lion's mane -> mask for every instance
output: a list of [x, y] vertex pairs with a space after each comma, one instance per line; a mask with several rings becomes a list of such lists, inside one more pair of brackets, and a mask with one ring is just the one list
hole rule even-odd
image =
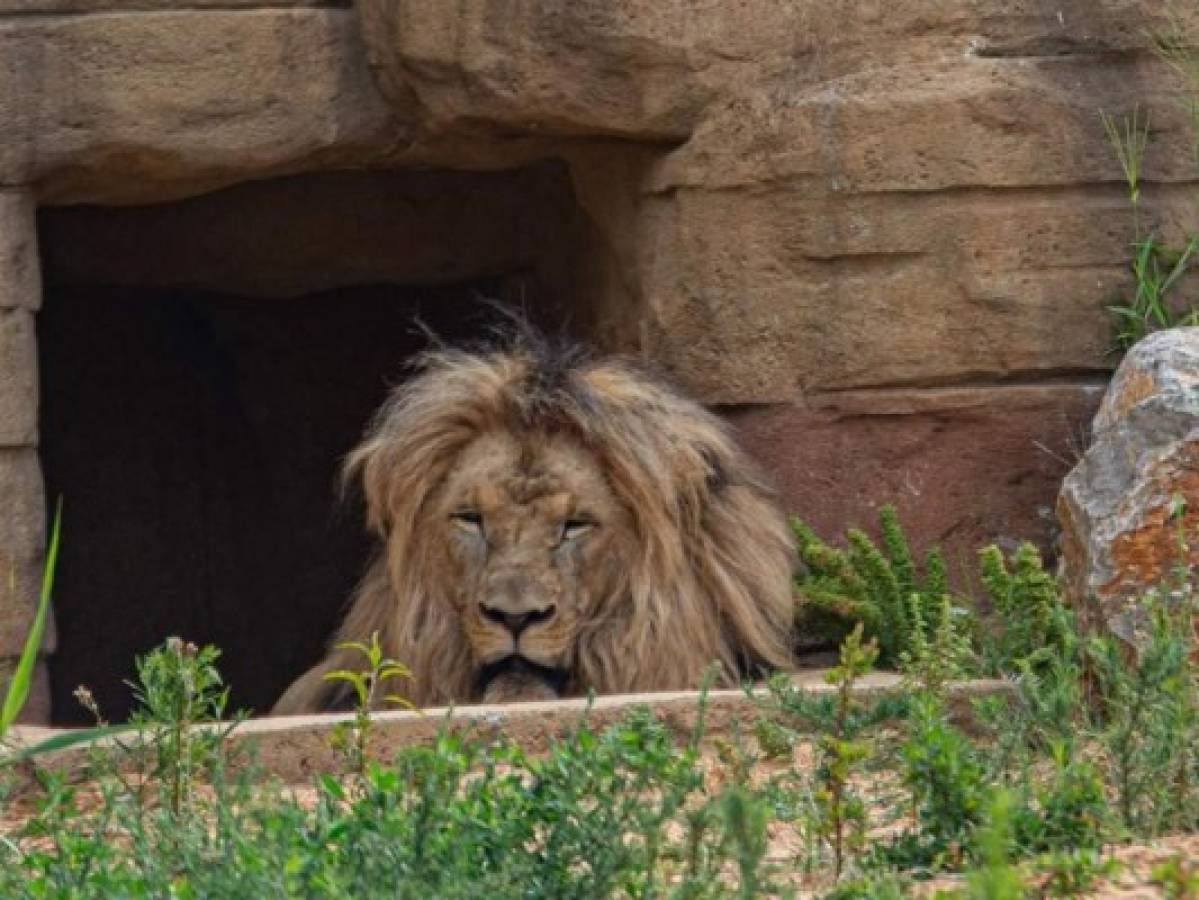
[[328, 657], [293, 684], [276, 706], [275, 713], [315, 712], [330, 706], [335, 687], [322, 676], [333, 669], [361, 667], [357, 652], [335, 648], [340, 642], [365, 640], [377, 631], [386, 654], [410, 667], [413, 678], [397, 687], [417, 705], [470, 701], [476, 688], [469, 647], [447, 593], [446, 574], [436, 569], [422, 515], [431, 496], [452, 470], [461, 451], [483, 433], [506, 431], [515, 435], [538, 429], [572, 435], [596, 457], [611, 489], [629, 513], [638, 551], [626, 564], [620, 588], [601, 600], [597, 614], [579, 630], [571, 682], [579, 689], [605, 693], [695, 688], [712, 662], [718, 660], [724, 685], [767, 668], [785, 668], [791, 661], [793, 543], [784, 516], [723, 423], [697, 403], [628, 362], [523, 346], [483, 351], [441, 350], [422, 355], [413, 377], [394, 390], [345, 464], [347, 478], [362, 483], [369, 528], [383, 543], [358, 587]]

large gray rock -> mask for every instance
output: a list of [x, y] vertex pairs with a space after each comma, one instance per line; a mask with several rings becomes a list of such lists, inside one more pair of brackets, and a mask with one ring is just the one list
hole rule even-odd
[[[1094, 421], [1094, 443], [1065, 481], [1057, 505], [1062, 527], [1062, 562], [1069, 597], [1081, 610], [1085, 623], [1132, 641], [1138, 600], [1148, 590], [1167, 581], [1176, 565], [1199, 561], [1199, 409], [1199, 327], [1161, 331], [1140, 342], [1125, 356]], [[1186, 505], [1180, 523], [1176, 497]], [[1180, 546], [1180, 533], [1189, 547]]]

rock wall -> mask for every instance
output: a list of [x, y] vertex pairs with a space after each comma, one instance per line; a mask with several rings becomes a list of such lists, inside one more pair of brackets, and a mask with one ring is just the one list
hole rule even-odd
[[[920, 542], [945, 541], [954, 560], [985, 538], [1049, 540], [1056, 486], [1085, 445], [1086, 427], [1112, 366], [1104, 308], [1123, 289], [1131, 225], [1119, 173], [1097, 116], [1149, 106], [1155, 124], [1148, 199], [1157, 223], [1167, 231], [1197, 219], [1188, 122], [1168, 95], [1169, 79], [1148, 48], [1147, 30], [1164, 25], [1165, 0], [867, 0], [832, 4], [815, 0], [367, 0], [0, 0], [0, 471], [0, 556], [19, 572], [12, 610], [27, 609], [44, 525], [37, 457], [34, 321], [40, 298], [34, 206], [169, 202], [240, 182], [321, 170], [423, 168], [500, 171], [554, 158], [567, 165], [576, 201], [594, 234], [577, 302], [604, 311], [593, 331], [605, 346], [651, 357], [704, 400], [723, 409], [779, 482], [789, 504], [827, 531], [872, 518], [875, 504], [896, 500]], [[5, 627], [0, 656], [15, 652]]]

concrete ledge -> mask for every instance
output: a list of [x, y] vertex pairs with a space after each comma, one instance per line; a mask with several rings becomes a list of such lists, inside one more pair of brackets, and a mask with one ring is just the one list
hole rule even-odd
[[[508, 738], [533, 752], [541, 752], [555, 739], [563, 737], [584, 721], [593, 729], [602, 729], [619, 721], [632, 709], [644, 706], [683, 740], [694, 732], [700, 715], [699, 692], [678, 692], [620, 695], [501, 705], [481, 705], [376, 713], [370, 749], [375, 759], [390, 759], [404, 746], [429, 744], [444, 730], [470, 734], [486, 741]], [[345, 714], [264, 718], [246, 721], [233, 732], [236, 745], [257, 748], [258, 760], [265, 770], [288, 783], [301, 783], [320, 772], [338, 771], [343, 764], [329, 741], [334, 727], [353, 718]], [[709, 691], [704, 712], [704, 732], [707, 737], [726, 735], [738, 727], [744, 733], [752, 724], [759, 710], [752, 697], [739, 690]], [[953, 712], [956, 718], [969, 719], [972, 698], [1010, 692], [1011, 684], [1000, 680], [975, 680], [952, 685], [949, 690]], [[856, 695], [868, 699], [896, 692], [902, 687], [899, 675], [879, 671], [862, 680]], [[23, 726], [14, 729], [14, 743], [27, 748], [69, 730]], [[38, 765], [69, 769], [84, 762], [84, 751], [77, 748], [39, 756]], [[824, 682], [824, 670], [813, 670], [796, 674], [795, 684], [815, 694], [831, 693], [834, 689]]]

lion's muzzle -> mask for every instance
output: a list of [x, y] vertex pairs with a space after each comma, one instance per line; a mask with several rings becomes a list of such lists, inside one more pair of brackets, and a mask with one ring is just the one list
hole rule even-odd
[[478, 689], [484, 701], [490, 703], [528, 701], [558, 698], [566, 691], [569, 676], [565, 670], [543, 666], [521, 656], [514, 654], [480, 668], [478, 679]]

